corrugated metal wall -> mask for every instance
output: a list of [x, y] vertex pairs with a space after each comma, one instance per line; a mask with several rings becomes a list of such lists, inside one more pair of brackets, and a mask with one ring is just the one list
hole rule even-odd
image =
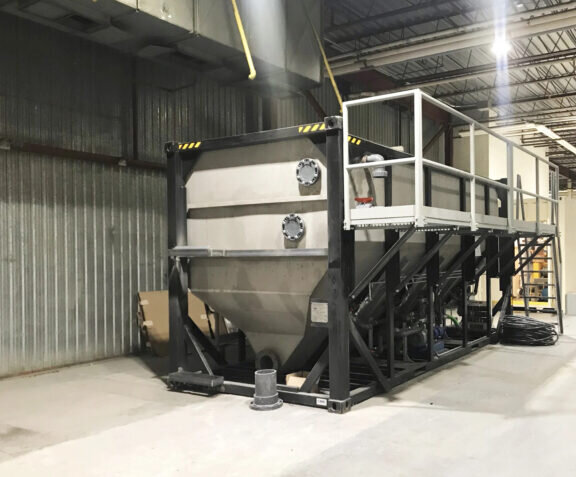
[[[306, 97], [302, 96], [292, 97], [274, 100], [272, 106], [272, 128], [280, 128], [320, 121], [323, 120], [314, 109]], [[324, 110], [328, 116], [340, 114], [340, 109], [333, 90], [329, 82], [327, 80], [321, 87], [311, 90], [311, 92], [319, 104]]]
[[[136, 291], [166, 288], [166, 260], [165, 173], [98, 164], [0, 149], [0, 376], [80, 362], [132, 352], [140, 346], [136, 320]], [[132, 107], [133, 60], [116, 52], [7, 15], [0, 15], [0, 59], [4, 65], [0, 78], [0, 138], [117, 156], [132, 153]], [[174, 74], [156, 66], [137, 65], [137, 140], [140, 160], [163, 161], [162, 144], [168, 140], [236, 134], [246, 130], [247, 105], [257, 109], [259, 99], [231, 88], [222, 88], [207, 80], [196, 80], [188, 86], [175, 89], [154, 85], [157, 76]]]
[[[350, 112], [350, 130], [352, 134], [356, 134], [370, 140], [392, 146], [403, 145], [409, 149], [413, 144], [413, 123], [409, 113], [384, 104], [371, 104], [353, 108]], [[319, 121], [321, 119], [305, 96], [290, 98], [275, 100], [273, 107], [273, 127], [285, 127]], [[312, 93], [320, 105], [328, 115], [340, 115], [340, 109], [331, 85], [327, 80], [321, 87], [314, 89]]]
[[138, 290], [164, 287], [165, 227], [163, 179], [159, 173], [113, 168], [105, 165], [20, 153], [2, 152], [0, 157], [0, 215], [3, 219], [0, 231], [0, 255], [3, 261], [0, 276], [0, 374], [10, 374], [127, 353], [133, 350], [139, 341], [135, 319], [135, 295]]
[[[131, 352], [138, 342], [135, 314], [135, 293], [142, 289], [155, 289], [163, 286], [165, 241], [164, 182], [162, 173], [112, 167], [94, 163], [12, 151], [0, 151], [0, 264], [0, 376]], [[0, 52], [3, 68], [0, 78], [0, 136], [16, 142], [29, 142], [82, 151], [121, 156], [126, 141], [125, 112], [129, 82], [129, 64], [124, 57], [92, 44], [76, 40], [59, 33], [3, 14], [0, 18]]]
[[[262, 100], [247, 90], [222, 86], [211, 80], [196, 76], [189, 79], [185, 73], [149, 63], [139, 65], [136, 76], [138, 80], [137, 128], [138, 132], [138, 156], [141, 160], [152, 161], [164, 161], [163, 144], [168, 140], [188, 141], [241, 134], [249, 130], [249, 122], [254, 130], [261, 127], [260, 110]], [[170, 78], [171, 86], [176, 86], [169, 89], [164, 86], [153, 85], [154, 81], [164, 82], [162, 76]]]

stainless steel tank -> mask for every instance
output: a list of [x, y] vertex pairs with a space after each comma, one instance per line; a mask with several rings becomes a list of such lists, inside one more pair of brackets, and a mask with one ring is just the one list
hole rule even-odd
[[[327, 199], [325, 141], [305, 135], [298, 135], [292, 138], [255, 145], [241, 145], [203, 152], [196, 161], [187, 185], [188, 223], [188, 245], [205, 251], [206, 256], [193, 258], [190, 263], [189, 279], [191, 291], [244, 331], [255, 352], [275, 355], [282, 371], [301, 370], [326, 336], [325, 318], [326, 284], [328, 238], [327, 229]], [[356, 230], [356, 274], [358, 280], [384, 252], [384, 231], [375, 229]], [[351, 200], [355, 206], [355, 198], [371, 196], [379, 206], [384, 204], [384, 180], [369, 170], [357, 170], [352, 173]], [[395, 166], [392, 177], [393, 205], [413, 203], [413, 170], [411, 166]], [[458, 180], [438, 174], [433, 184], [434, 198], [443, 207], [459, 210]], [[401, 250], [401, 262], [404, 267], [424, 254], [424, 232], [417, 232]], [[459, 249], [459, 241], [454, 237], [442, 251], [444, 263]], [[365, 142], [366, 152], [370, 152], [370, 143]]]

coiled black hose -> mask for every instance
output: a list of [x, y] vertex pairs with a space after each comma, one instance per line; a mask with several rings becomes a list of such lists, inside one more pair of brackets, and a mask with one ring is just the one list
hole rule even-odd
[[512, 344], [534, 346], [548, 346], [553, 345], [558, 341], [559, 337], [554, 324], [544, 322], [524, 316], [512, 315], [507, 315], [502, 320], [498, 328], [500, 341], [505, 344]]

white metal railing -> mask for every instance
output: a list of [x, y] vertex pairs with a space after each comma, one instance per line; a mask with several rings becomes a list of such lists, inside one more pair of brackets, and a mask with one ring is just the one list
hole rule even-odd
[[[559, 196], [558, 192], [559, 176], [559, 168], [548, 160], [520, 145], [418, 89], [358, 99], [344, 102], [342, 108], [344, 145], [343, 149], [344, 185], [344, 200], [345, 208], [344, 227], [347, 231], [355, 225], [351, 217], [350, 192], [350, 170], [361, 168], [391, 167], [410, 164], [414, 164], [414, 207], [413, 222], [419, 227], [426, 226], [426, 217], [424, 203], [424, 166], [435, 169], [452, 176], [463, 178], [470, 182], [470, 226], [472, 230], [477, 230], [476, 215], [476, 184], [479, 183], [506, 190], [508, 195], [508, 213], [507, 223], [509, 231], [514, 231], [514, 213], [514, 193], [520, 194], [535, 198], [536, 204], [536, 231], [540, 225], [540, 206], [542, 202], [550, 204], [551, 225], [557, 226]], [[349, 108], [376, 103], [382, 103], [405, 98], [414, 98], [414, 153], [412, 157], [384, 161], [350, 164], [349, 149], [347, 139], [349, 135]], [[469, 172], [423, 158], [423, 122], [422, 107], [424, 100], [456, 117], [469, 125], [470, 139]], [[507, 184], [476, 174], [475, 134], [478, 129], [506, 143], [507, 147], [506, 168]], [[534, 173], [536, 188], [535, 192], [516, 187], [514, 180], [514, 158], [513, 154], [515, 149], [520, 150], [534, 158]], [[542, 162], [550, 168], [549, 196], [541, 195], [539, 167]]]

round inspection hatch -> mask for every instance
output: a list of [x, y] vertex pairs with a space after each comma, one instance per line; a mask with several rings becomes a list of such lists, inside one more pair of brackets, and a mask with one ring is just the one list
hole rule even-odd
[[290, 214], [283, 219], [282, 226], [282, 231], [284, 236], [287, 240], [296, 241], [300, 239], [304, 234], [305, 228], [304, 223], [301, 217], [295, 214]]
[[299, 161], [297, 167], [296, 176], [299, 183], [305, 186], [310, 186], [316, 183], [320, 175], [320, 169], [317, 161], [313, 159], [306, 158]]

